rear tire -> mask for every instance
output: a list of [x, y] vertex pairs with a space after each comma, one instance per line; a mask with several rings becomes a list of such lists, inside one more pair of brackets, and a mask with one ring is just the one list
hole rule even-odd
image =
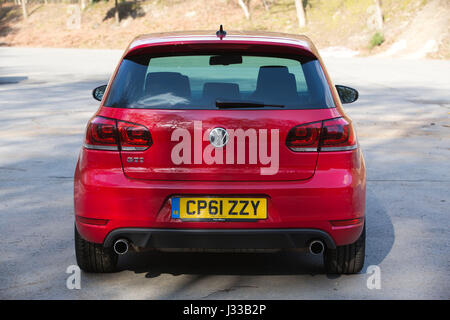
[[351, 244], [342, 246], [337, 246], [336, 249], [326, 249], [324, 256], [324, 261], [326, 273], [331, 274], [354, 274], [360, 272], [363, 267], [364, 263], [365, 255], [365, 224], [361, 235], [357, 241]]
[[101, 244], [94, 243], [84, 240], [81, 236], [77, 230], [75, 225], [75, 248], [77, 264], [82, 270], [86, 272], [101, 273], [105, 273], [114, 272], [116, 269], [118, 259], [118, 255], [110, 248], [106, 248]]

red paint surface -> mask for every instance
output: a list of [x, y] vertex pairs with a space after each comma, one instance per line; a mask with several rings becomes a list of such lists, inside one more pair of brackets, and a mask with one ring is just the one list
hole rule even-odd
[[[74, 196], [75, 214], [82, 217], [108, 220], [107, 225], [93, 225], [75, 221], [80, 234], [89, 241], [102, 243], [109, 232], [121, 227], [177, 228], [315, 228], [328, 232], [339, 246], [356, 241], [362, 231], [363, 222], [348, 226], [332, 226], [330, 220], [347, 220], [364, 217], [365, 195], [365, 170], [363, 157], [360, 149], [336, 152], [308, 152], [296, 153], [286, 148], [285, 141], [288, 131], [295, 125], [345, 116], [336, 92], [321, 61], [337, 107], [330, 109], [304, 110], [161, 110], [108, 108], [101, 105], [96, 115], [145, 125], [151, 132], [153, 143], [147, 150], [135, 152], [90, 150], [82, 148], [75, 173], [74, 186]], [[260, 165], [245, 165], [239, 164], [227, 165], [174, 165], [170, 158], [170, 150], [176, 142], [170, 142], [170, 133], [177, 128], [184, 128], [193, 131], [193, 121], [202, 121], [203, 131], [218, 126], [228, 128], [278, 129], [280, 133], [280, 162], [278, 174], [268, 176], [260, 175]], [[268, 219], [255, 222], [184, 222], [170, 217], [170, 198], [176, 195], [232, 195], [243, 196], [258, 195], [268, 197]], [[209, 39], [185, 40], [181, 37], [159, 42], [139, 40], [124, 55], [151, 50], [165, 52], [172, 50], [191, 50], [196, 47], [214, 44], [214, 48], [234, 46], [239, 49], [272, 51], [283, 50], [287, 53], [305, 53], [319, 57], [314, 47], [290, 40], [266, 41], [262, 39], [251, 40], [235, 37], [230, 40]], [[144, 162], [137, 165], [128, 164], [126, 160], [128, 156], [143, 157]]]

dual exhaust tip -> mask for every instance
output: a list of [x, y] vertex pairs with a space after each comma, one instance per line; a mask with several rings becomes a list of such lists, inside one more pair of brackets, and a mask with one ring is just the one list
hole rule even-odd
[[323, 242], [319, 240], [314, 240], [309, 243], [309, 247], [308, 248], [310, 253], [316, 255], [320, 254], [324, 252], [325, 247]]
[[126, 254], [128, 252], [129, 248], [129, 244], [128, 240], [124, 239], [119, 239], [115, 241], [113, 246], [114, 252], [120, 255]]
[[[115, 253], [122, 255], [127, 253], [129, 249], [129, 241], [125, 239], [119, 239], [114, 242], [113, 248]], [[319, 240], [314, 240], [309, 243], [309, 244], [308, 248], [310, 253], [317, 255], [323, 253], [325, 247], [323, 242]]]

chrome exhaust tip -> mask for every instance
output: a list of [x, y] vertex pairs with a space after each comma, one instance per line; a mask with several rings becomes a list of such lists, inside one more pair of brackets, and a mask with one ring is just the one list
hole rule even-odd
[[309, 247], [309, 252], [315, 255], [322, 254], [325, 248], [325, 247], [323, 242], [319, 240], [314, 240], [310, 242]]
[[113, 246], [114, 252], [120, 255], [122, 255], [128, 252], [129, 248], [129, 244], [128, 240], [124, 239], [119, 239], [117, 240], [116, 240]]

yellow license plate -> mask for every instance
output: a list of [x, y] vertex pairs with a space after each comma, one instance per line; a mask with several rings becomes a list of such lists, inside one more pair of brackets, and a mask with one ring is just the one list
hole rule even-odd
[[171, 217], [176, 219], [211, 220], [248, 220], [267, 219], [267, 199], [263, 198], [245, 198], [211, 197], [173, 197], [172, 202]]

